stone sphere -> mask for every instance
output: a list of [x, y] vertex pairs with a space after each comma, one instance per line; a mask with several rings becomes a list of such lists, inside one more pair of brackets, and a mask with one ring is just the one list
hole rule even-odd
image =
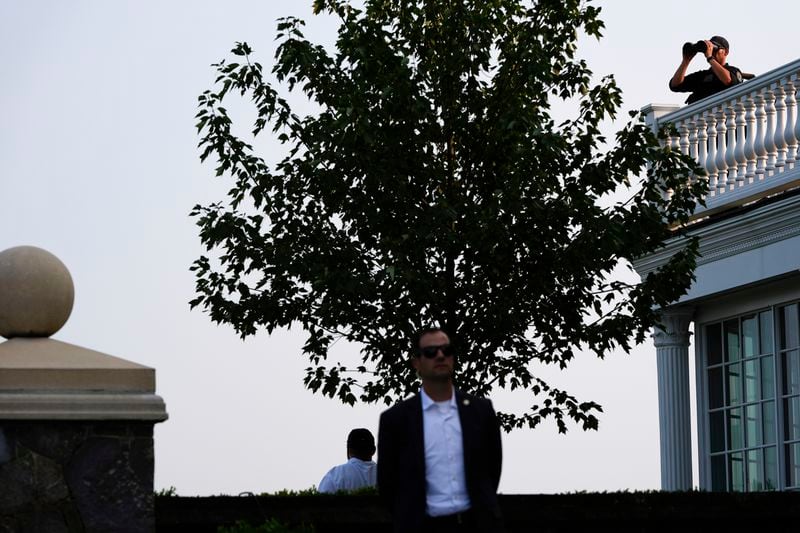
[[29, 246], [19, 246], [0, 252], [0, 336], [10, 339], [14, 337], [49, 337], [59, 330], [66, 322], [72, 310], [74, 299], [74, 285], [68, 269], [58, 258], [49, 252], [40, 248]]

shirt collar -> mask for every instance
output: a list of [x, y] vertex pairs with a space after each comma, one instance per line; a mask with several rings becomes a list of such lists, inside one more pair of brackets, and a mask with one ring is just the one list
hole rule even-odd
[[[422, 406], [423, 411], [428, 409], [437, 403], [429, 397], [424, 390], [424, 388], [420, 387], [420, 391]], [[452, 408], [457, 408], [455, 391], [454, 389], [448, 402], [448, 406]]]
[[372, 461], [365, 461], [360, 459], [356, 457], [353, 457], [349, 458], [348, 463], [355, 464], [371, 464], [374, 462]]

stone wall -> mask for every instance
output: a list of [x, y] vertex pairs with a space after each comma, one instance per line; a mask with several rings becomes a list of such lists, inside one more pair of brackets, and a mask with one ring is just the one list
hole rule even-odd
[[0, 533], [49, 532], [89, 533], [138, 532], [153, 531], [155, 526], [153, 511], [153, 422], [0, 421]]

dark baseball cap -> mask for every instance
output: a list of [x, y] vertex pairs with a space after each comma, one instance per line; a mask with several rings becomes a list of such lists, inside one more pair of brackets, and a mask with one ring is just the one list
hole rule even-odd
[[730, 49], [728, 40], [723, 37], [719, 36], [712, 36], [709, 40], [715, 45], [720, 48], [725, 48], [723, 49], [729, 50]]

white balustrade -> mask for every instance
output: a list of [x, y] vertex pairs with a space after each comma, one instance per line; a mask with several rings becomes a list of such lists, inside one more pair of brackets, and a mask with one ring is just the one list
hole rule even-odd
[[700, 167], [706, 169], [709, 189], [705, 207], [697, 206], [696, 215], [700, 217], [732, 207], [744, 204], [789, 188], [800, 186], [800, 125], [797, 94], [800, 89], [800, 59], [683, 108], [650, 105], [643, 110], [648, 122], [655, 128], [666, 123], [675, 125], [677, 135], [666, 138], [665, 145], [695, 159]]

